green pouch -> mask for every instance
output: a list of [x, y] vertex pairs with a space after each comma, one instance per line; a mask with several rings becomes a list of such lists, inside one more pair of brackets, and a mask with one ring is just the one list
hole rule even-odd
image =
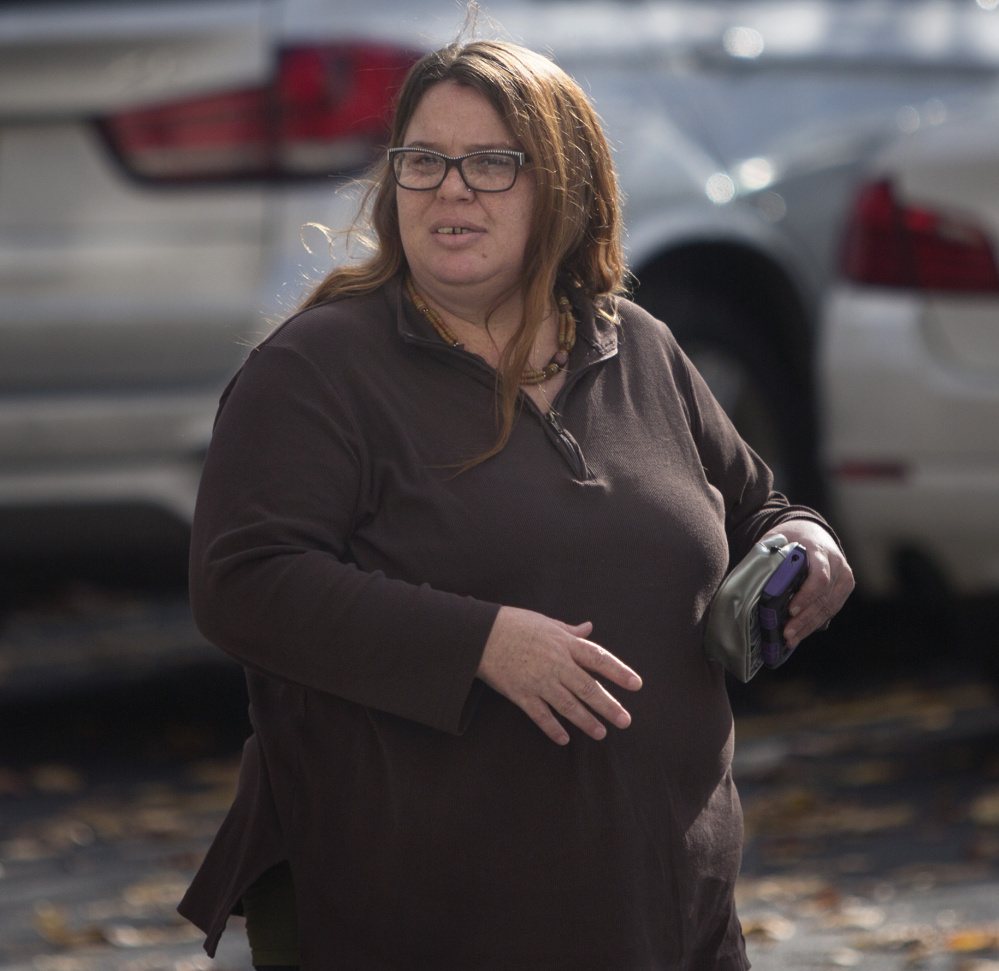
[[762, 643], [758, 613], [760, 595], [770, 578], [794, 547], [783, 535], [775, 535], [755, 545], [752, 550], [723, 580], [709, 607], [704, 637], [704, 649], [709, 657], [719, 662], [739, 680], [746, 683], [755, 675], [763, 664]]

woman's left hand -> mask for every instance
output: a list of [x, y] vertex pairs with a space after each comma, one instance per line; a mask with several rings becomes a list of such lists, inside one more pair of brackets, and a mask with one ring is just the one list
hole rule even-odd
[[852, 570], [830, 533], [817, 523], [807, 520], [792, 520], [780, 524], [769, 535], [783, 534], [789, 542], [797, 542], [804, 546], [808, 554], [809, 570], [808, 578], [790, 603], [790, 619], [784, 630], [784, 637], [789, 647], [794, 648], [808, 635], [827, 626], [832, 617], [841, 609], [855, 585]]

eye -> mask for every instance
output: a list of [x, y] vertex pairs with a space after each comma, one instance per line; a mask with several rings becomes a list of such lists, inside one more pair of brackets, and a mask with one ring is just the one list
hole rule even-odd
[[478, 156], [474, 160], [475, 164], [483, 168], [504, 169], [513, 167], [516, 163], [515, 157], [499, 154], [483, 154]]
[[411, 152], [407, 152], [404, 157], [407, 165], [416, 168], [436, 168], [442, 164], [442, 160], [438, 157], [429, 153]]

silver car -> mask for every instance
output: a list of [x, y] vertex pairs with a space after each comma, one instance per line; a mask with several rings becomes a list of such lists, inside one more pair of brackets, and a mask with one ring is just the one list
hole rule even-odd
[[895, 140], [876, 155], [857, 190], [844, 233], [839, 280], [829, 289], [818, 354], [823, 421], [821, 443], [839, 523], [850, 544], [855, 566], [870, 590], [887, 593], [895, 588], [900, 574], [931, 570], [954, 592], [971, 595], [999, 590], [999, 93], [999, 89], [975, 105]]
[[[0, 543], [6, 551], [88, 548], [96, 523], [147, 550], [187, 525], [219, 392], [246, 352], [329, 266], [357, 202], [350, 182], [378, 152], [393, 90], [411, 59], [456, 37], [466, 12], [436, 3], [379, 0], [48, 0], [0, 4]], [[476, 29], [549, 51], [589, 91], [614, 143], [626, 203], [627, 247], [638, 299], [671, 324], [746, 437], [768, 459], [791, 497], [823, 505], [826, 482], [819, 459], [816, 339], [823, 295], [834, 274], [842, 221], [864, 168], [888, 135], [937, 121], [999, 71], [999, 14], [995, 0], [648, 0], [494, 0]]]

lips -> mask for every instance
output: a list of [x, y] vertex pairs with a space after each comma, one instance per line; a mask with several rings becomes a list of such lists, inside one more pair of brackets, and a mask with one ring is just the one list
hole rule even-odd
[[430, 228], [432, 233], [439, 236], [459, 236], [477, 234], [484, 232], [483, 228], [477, 225], [462, 221], [457, 221], [453, 222], [441, 220], [440, 222], [432, 223]]

